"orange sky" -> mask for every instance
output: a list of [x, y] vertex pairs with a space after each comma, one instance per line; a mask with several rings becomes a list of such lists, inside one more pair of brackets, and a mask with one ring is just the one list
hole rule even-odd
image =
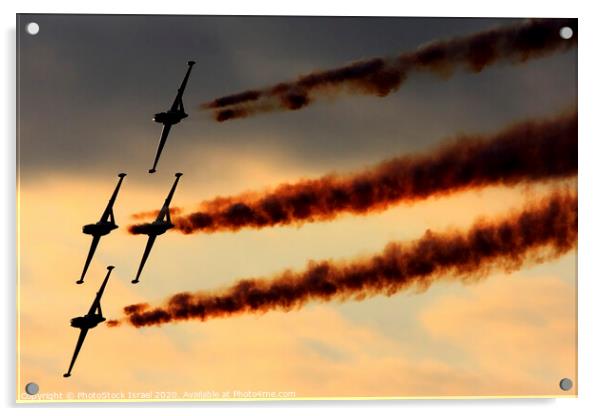
[[[87, 312], [109, 264], [116, 265], [101, 304], [106, 318], [121, 318], [123, 306], [139, 302], [159, 303], [178, 291], [217, 290], [245, 277], [269, 277], [288, 268], [301, 269], [312, 259], [347, 259], [380, 252], [388, 242], [413, 240], [429, 229], [468, 228], [479, 216], [499, 216], [548, 191], [549, 184], [514, 188], [491, 188], [397, 207], [369, 216], [342, 215], [337, 221], [225, 233], [185, 235], [171, 231], [157, 239], [138, 286], [131, 284], [147, 239], [126, 233], [131, 214], [160, 208], [177, 171], [184, 172], [172, 203], [190, 211], [204, 200], [331, 173], [356, 171], [396, 156], [429, 151], [444, 139], [463, 134], [492, 134], [520, 120], [552, 116], [577, 105], [577, 49], [518, 64], [500, 64], [474, 75], [459, 71], [446, 79], [422, 73], [407, 80], [399, 91], [386, 97], [344, 95], [299, 111], [270, 114], [224, 123], [211, 122], [209, 115], [198, 111], [198, 104], [237, 90], [271, 85], [317, 69], [333, 68], [360, 59], [398, 54], [437, 39], [477, 32], [510, 22], [504, 19], [340, 18], [301, 17], [33, 15], [43, 29], [36, 37], [18, 35], [19, 321], [18, 400], [26, 382], [35, 381], [41, 388], [37, 398], [96, 393], [129, 394], [168, 393], [168, 398], [189, 399], [202, 392], [217, 392], [220, 398], [232, 398], [236, 392], [280, 391], [298, 398], [317, 397], [473, 395], [575, 395], [577, 391], [576, 340], [576, 249], [556, 260], [507, 275], [499, 272], [471, 285], [441, 280], [423, 293], [406, 292], [354, 302], [312, 303], [300, 310], [145, 328], [100, 326], [90, 331], [70, 378], [64, 378], [78, 333], [68, 321]], [[155, 175], [148, 174], [160, 131], [151, 116], [170, 104], [189, 58], [198, 60], [183, 99], [190, 117], [173, 128]], [[81, 226], [98, 220], [116, 183], [118, 172], [128, 172], [114, 209], [119, 229], [102, 239], [83, 285], [76, 285], [91, 241]], [[576, 384], [570, 392], [560, 391], [558, 381], [569, 376]], [[567, 183], [576, 188], [576, 177]]]
[[[70, 379], [63, 379], [78, 332], [68, 326], [69, 318], [86, 313], [109, 263], [116, 266], [103, 299], [103, 312], [109, 319], [119, 317], [124, 305], [145, 301], [155, 303], [178, 291], [222, 288], [241, 277], [268, 276], [288, 268], [302, 268], [309, 259], [346, 258], [380, 251], [388, 241], [416, 239], [427, 229], [465, 228], [480, 216], [494, 216], [520, 206], [527, 199], [545, 193], [547, 186], [513, 189], [493, 188], [396, 208], [371, 216], [346, 216], [333, 222], [209, 235], [166, 234], [158, 240], [138, 287], [130, 284], [145, 243], [144, 236], [131, 236], [125, 231], [130, 214], [160, 205], [172, 180], [166, 172], [156, 180], [162, 184], [155, 191], [137, 183], [135, 174], [127, 177], [115, 208], [119, 229], [102, 240], [84, 285], [75, 285], [89, 245], [89, 237], [81, 234], [81, 225], [97, 220], [115, 183], [112, 178], [96, 183], [63, 177], [48, 177], [42, 182], [20, 188], [20, 383], [36, 379], [43, 392], [176, 392], [180, 396], [186, 392], [293, 391], [297, 397], [479, 395], [564, 395], [556, 386], [562, 376], [576, 380], [575, 251], [548, 264], [523, 269], [510, 275], [496, 274], [476, 284], [438, 283], [424, 293], [401, 293], [390, 298], [378, 297], [359, 302], [315, 304], [289, 313], [278, 312], [141, 329], [125, 325], [111, 330], [103, 325], [90, 332]], [[239, 164], [239, 172], [251, 189], [299, 176], [297, 169], [264, 163]], [[194, 175], [184, 175], [174, 201], [177, 205], [192, 208], [200, 201], [193, 182]], [[239, 178], [224, 180], [224, 192], [240, 190]]]

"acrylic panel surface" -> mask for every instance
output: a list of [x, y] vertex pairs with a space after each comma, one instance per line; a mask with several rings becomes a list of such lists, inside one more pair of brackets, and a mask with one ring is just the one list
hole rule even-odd
[[[576, 19], [392, 18], [58, 15], [21, 15], [17, 16], [18, 108], [18, 291], [17, 400], [233, 400], [491, 396], [575, 396], [577, 392], [577, 23]], [[36, 35], [26, 32], [30, 22], [39, 24]]]

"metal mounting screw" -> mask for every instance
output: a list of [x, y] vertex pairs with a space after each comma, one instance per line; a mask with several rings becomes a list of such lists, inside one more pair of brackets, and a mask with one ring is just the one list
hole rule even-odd
[[26, 393], [30, 395], [34, 395], [38, 393], [39, 389], [39, 387], [37, 383], [31, 382], [26, 384], [25, 389]]
[[571, 379], [569, 378], [564, 378], [559, 381], [559, 386], [563, 391], [567, 391], [571, 389], [573, 385], [573, 383]]

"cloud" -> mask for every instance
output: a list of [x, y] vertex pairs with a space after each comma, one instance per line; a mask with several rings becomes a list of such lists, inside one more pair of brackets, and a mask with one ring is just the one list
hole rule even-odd
[[534, 277], [524, 278], [517, 273], [511, 276], [500, 276], [470, 287], [460, 294], [443, 295], [421, 313], [420, 318], [427, 332], [445, 348], [446, 344], [454, 348], [460, 348], [470, 359], [470, 365], [473, 371], [503, 380], [493, 394], [562, 394], [557, 386], [560, 379], [567, 376], [576, 381], [576, 307], [575, 286], [560, 277]]
[[[134, 288], [129, 283], [144, 244], [120, 229], [102, 242], [85, 285], [76, 285], [90, 239], [81, 233], [81, 225], [95, 220], [115, 185], [113, 175], [101, 182], [48, 175], [46, 181], [20, 189], [21, 287], [21, 384], [35, 379], [44, 391], [122, 391], [225, 389], [254, 389], [295, 390], [299, 396], [340, 395], [496, 394], [530, 392], [543, 383], [525, 378], [510, 357], [504, 374], [492, 365], [481, 365], [471, 361], [472, 351], [462, 342], [452, 343], [448, 338], [427, 337], [396, 339], [393, 334], [414, 325], [422, 309], [439, 293], [457, 292], [445, 284], [410, 300], [419, 307], [417, 313], [408, 313], [404, 296], [377, 299], [390, 312], [389, 329], [342, 314], [353, 307], [373, 317], [369, 303], [320, 306], [288, 314], [278, 313], [238, 318], [139, 330], [124, 326], [113, 329], [99, 327], [90, 333], [70, 379], [62, 379], [78, 332], [68, 326], [69, 319], [86, 311], [110, 261], [116, 265], [103, 302], [103, 312], [110, 318], [118, 314], [124, 304], [158, 298], [173, 291], [202, 286], [208, 288], [228, 284], [233, 277], [269, 273], [287, 266], [300, 267], [310, 258], [325, 257], [342, 258], [379, 249], [387, 240], [418, 238], [426, 228], [466, 227], [481, 215], [498, 215], [522, 205], [525, 191], [494, 188], [477, 193], [460, 194], [448, 199], [395, 209], [369, 218], [349, 218], [329, 224], [316, 224], [304, 228], [245, 232], [235, 236], [204, 236], [190, 251], [190, 239], [175, 235], [161, 241], [154, 255], [147, 285]], [[125, 183], [116, 211], [117, 221], [123, 227], [129, 214], [143, 206], [162, 201], [164, 190], [144, 187], [134, 180]], [[161, 279], [170, 268], [169, 260], [177, 255], [183, 260], [182, 279]], [[310, 350], [306, 340], [312, 340], [335, 355], [337, 359]], [[549, 276], [565, 275], [555, 264], [541, 265]], [[532, 296], [517, 299], [516, 307], [534, 302], [540, 291], [532, 290]], [[186, 204], [196, 202], [196, 194], [187, 194], [187, 186], [178, 197]], [[557, 393], [556, 381], [538, 392]], [[370, 235], [369, 239], [354, 241], [353, 235]], [[219, 267], [226, 252], [232, 262]], [[463, 353], [453, 357], [447, 352], [459, 348]], [[490, 336], [487, 329], [473, 337]], [[497, 286], [492, 286], [490, 297], [496, 297]], [[535, 187], [536, 196], [548, 189]], [[241, 186], [235, 180], [227, 186]], [[201, 282], [193, 272], [203, 274]], [[168, 188], [172, 178], [164, 178]], [[516, 380], [525, 380], [517, 387]]]

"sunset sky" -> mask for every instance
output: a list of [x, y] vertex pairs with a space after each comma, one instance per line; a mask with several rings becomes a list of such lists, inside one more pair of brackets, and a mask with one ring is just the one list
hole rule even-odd
[[[79, 332], [69, 326], [69, 319], [87, 312], [109, 264], [116, 265], [101, 303], [106, 318], [121, 318], [123, 306], [139, 302], [157, 304], [176, 292], [220, 289], [244, 277], [268, 277], [287, 269], [301, 270], [310, 259], [347, 259], [379, 252], [390, 242], [417, 239], [427, 230], [465, 229], [482, 217], [496, 218], [553, 188], [551, 183], [511, 188], [493, 187], [393, 208], [370, 216], [344, 215], [335, 221], [225, 233], [184, 235], [172, 231], [158, 238], [138, 286], [131, 284], [147, 238], [126, 233], [134, 213], [160, 208], [177, 171], [184, 172], [172, 204], [191, 210], [204, 200], [337, 172], [352, 172], [394, 156], [422, 152], [459, 133], [491, 134], [516, 121], [553, 115], [577, 105], [576, 49], [517, 65], [500, 64], [477, 74], [457, 73], [446, 80], [425, 74], [409, 78], [398, 92], [384, 98], [365, 96], [334, 96], [306, 109], [216, 124], [198, 105], [222, 95], [288, 80], [313, 70], [335, 67], [357, 59], [394, 55], [437, 39], [472, 33], [516, 20], [493, 19], [345, 18], [273, 18], [251, 17], [21, 15], [20, 27], [35, 18], [41, 29], [37, 37], [19, 33], [18, 61], [20, 342], [17, 392], [30, 380], [39, 383], [41, 393], [255, 391], [295, 392], [295, 397], [518, 395], [575, 395], [557, 388], [561, 377], [577, 380], [576, 333], [576, 251], [550, 262], [506, 274], [499, 271], [476, 283], [438, 282], [423, 294], [412, 291], [342, 303], [312, 303], [298, 310], [137, 329], [127, 325], [91, 329], [70, 378], [63, 379]], [[190, 59], [197, 60], [183, 99], [189, 117], [173, 128], [155, 175], [148, 175], [161, 127], [151, 120], [153, 114], [169, 108]], [[77, 285], [91, 238], [81, 233], [81, 225], [98, 221], [121, 171], [128, 173], [114, 209], [120, 228], [102, 239], [83, 286]], [[576, 179], [562, 182], [576, 188]]]

